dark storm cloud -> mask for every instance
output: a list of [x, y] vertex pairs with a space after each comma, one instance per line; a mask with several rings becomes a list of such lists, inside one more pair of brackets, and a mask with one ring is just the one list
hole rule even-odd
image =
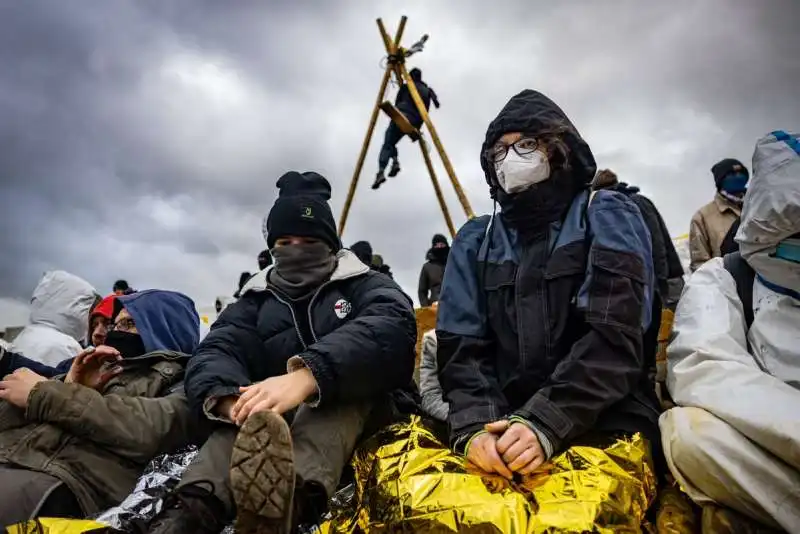
[[[174, 0], [142, 2], [6, 2], [0, 5], [0, 221], [0, 297], [28, 297], [43, 269], [63, 268], [83, 275], [105, 293], [115, 278], [126, 277], [135, 287], [169, 287], [186, 291], [203, 304], [232, 291], [239, 271], [255, 268], [255, 256], [263, 247], [261, 219], [273, 201], [275, 178], [290, 168], [319, 170], [334, 183], [334, 211], [338, 217], [379, 82], [382, 48], [373, 19], [382, 15], [392, 32], [401, 12], [393, 2], [225, 2]], [[510, 96], [526, 86], [541, 89], [561, 104], [591, 144], [601, 166], [611, 166], [657, 201], [675, 235], [686, 231], [689, 217], [713, 192], [709, 170], [714, 161], [730, 155], [748, 162], [756, 138], [775, 128], [797, 128], [800, 118], [796, 89], [800, 80], [795, 23], [800, 17], [800, 4], [791, 0], [764, 2], [668, 2], [517, 2], [490, 7], [484, 2], [403, 4], [409, 18], [406, 43], [430, 32], [429, 47], [414, 60], [440, 95], [443, 106], [433, 117], [476, 212], [491, 210], [477, 156], [486, 126]], [[368, 238], [411, 294], [431, 235], [446, 230], [415, 144], [400, 144], [404, 173], [375, 194], [369, 188], [386, 119], [380, 118], [344, 238], [346, 244]], [[464, 221], [446, 176], [437, 162], [437, 170], [457, 225]]]

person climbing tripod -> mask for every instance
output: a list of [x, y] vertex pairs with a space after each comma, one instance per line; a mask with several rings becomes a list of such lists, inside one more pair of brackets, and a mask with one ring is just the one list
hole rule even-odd
[[[384, 141], [379, 157], [379, 169], [372, 187], [376, 191], [386, 180], [385, 171], [391, 160], [393, 162], [388, 173], [389, 178], [397, 176], [401, 170], [398, 155], [397, 144], [405, 134], [395, 122], [391, 121], [386, 131]], [[403, 84], [396, 96], [395, 106], [408, 120], [415, 129], [419, 129], [424, 122], [411, 95], [407, 84]], [[437, 95], [422, 79], [422, 73], [420, 69], [414, 67], [409, 73], [427, 111], [430, 107], [431, 101], [438, 110], [440, 104]]]

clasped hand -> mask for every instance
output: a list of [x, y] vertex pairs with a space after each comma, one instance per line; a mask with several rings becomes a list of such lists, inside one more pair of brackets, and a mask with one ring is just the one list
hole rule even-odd
[[506, 419], [485, 425], [485, 433], [479, 435], [473, 439], [467, 452], [467, 459], [473, 464], [486, 473], [496, 473], [508, 479], [512, 478], [514, 472], [524, 475], [530, 474], [546, 461], [544, 452], [535, 433], [526, 424], [518, 422], [510, 423]]

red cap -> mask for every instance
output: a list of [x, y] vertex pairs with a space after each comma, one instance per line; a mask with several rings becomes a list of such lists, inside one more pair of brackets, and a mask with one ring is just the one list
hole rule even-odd
[[107, 319], [112, 319], [114, 312], [114, 303], [117, 297], [118, 296], [113, 294], [104, 298], [92, 311], [90, 315], [92, 317], [99, 315]]

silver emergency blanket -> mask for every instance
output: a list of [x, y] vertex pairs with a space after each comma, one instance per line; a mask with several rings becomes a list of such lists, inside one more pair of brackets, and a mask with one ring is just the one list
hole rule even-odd
[[[198, 451], [194, 446], [178, 453], [159, 456], [150, 462], [131, 494], [121, 503], [97, 516], [95, 520], [121, 532], [141, 532], [141, 526], [148, 524], [163, 509], [166, 498], [177, 485], [186, 469], [195, 457]], [[338, 510], [347, 509], [352, 506], [355, 495], [354, 484], [341, 489], [331, 500], [331, 508]], [[320, 532], [319, 525], [300, 525], [299, 534], [316, 534]], [[223, 530], [221, 534], [233, 534], [233, 528], [231, 524]], [[330, 519], [330, 513], [321, 519]]]
[[176, 486], [185, 470], [198, 452], [194, 446], [178, 453], [160, 456], [151, 461], [143, 474], [139, 479], [133, 491], [123, 502], [99, 515], [96, 520], [124, 532], [131, 532], [136, 530], [133, 526], [147, 524], [162, 510], [165, 498]]

